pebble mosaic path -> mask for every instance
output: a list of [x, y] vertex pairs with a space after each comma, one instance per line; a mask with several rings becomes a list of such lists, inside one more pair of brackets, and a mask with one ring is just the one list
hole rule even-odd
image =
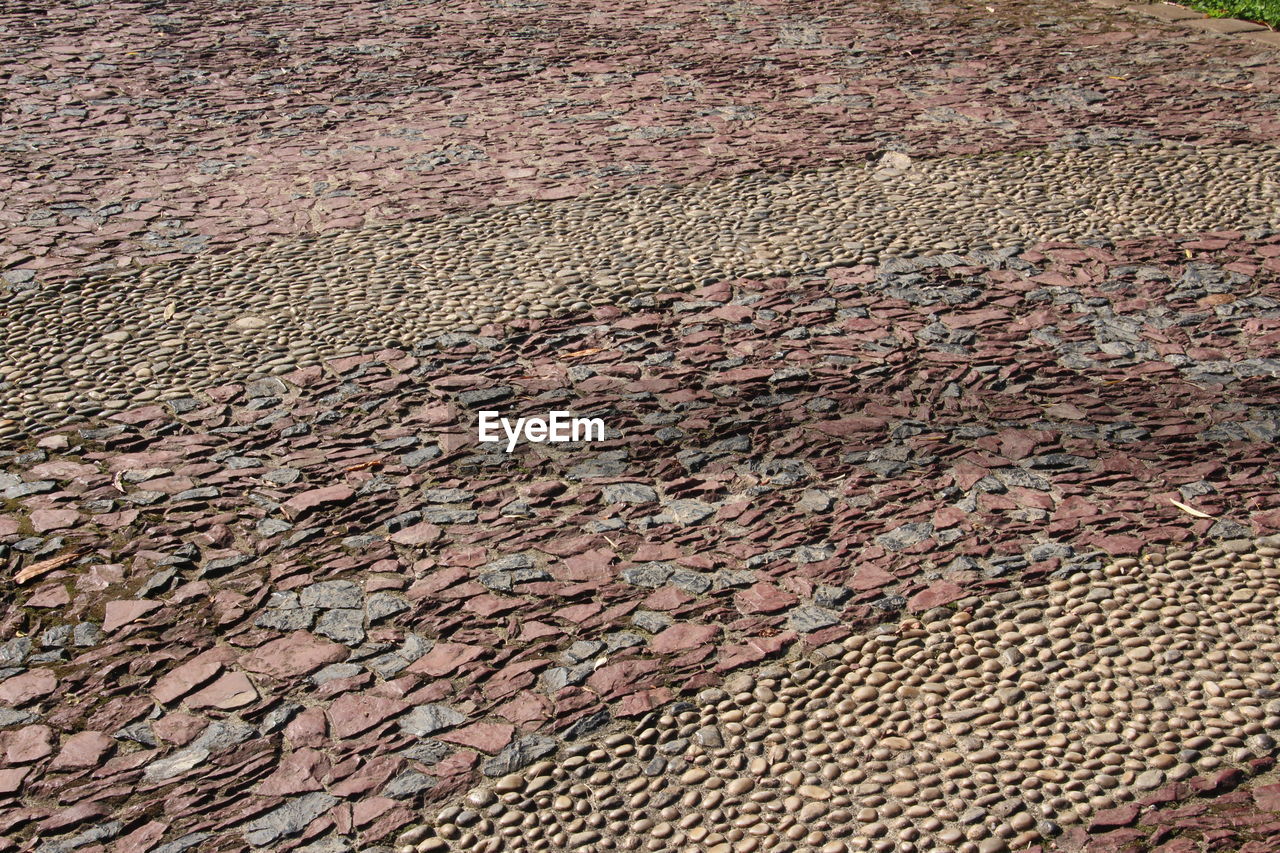
[[[1280, 408], [1280, 52], [1070, 3], [781, 3], [187, 4], [179, 8], [117, 1], [1, 12], [0, 391], [0, 852], [672, 850], [708, 852], [1277, 850], [1277, 582]], [[478, 410], [533, 416], [555, 408], [605, 419], [604, 442], [500, 449], [475, 441]]]
[[[1180, 242], [1148, 239], [1110, 247], [1053, 246], [835, 268], [819, 275], [717, 283], [690, 294], [654, 293], [586, 314], [513, 321], [501, 337], [447, 332], [412, 350], [388, 350], [119, 413], [92, 428], [61, 430], [9, 459], [3, 484], [9, 677], [0, 686], [15, 757], [7, 777], [23, 797], [12, 832], [80, 836], [86, 820], [116, 815], [123, 846], [154, 838], [273, 847], [334, 832], [370, 847], [415, 820], [419, 807], [556, 754], [607, 726], [623, 726], [774, 654], [831, 646], [905, 613], [914, 618], [1008, 589], [1065, 579], [1203, 538], [1238, 542], [1280, 531], [1274, 466], [1280, 279], [1270, 268], [1280, 237], [1233, 233]], [[511, 456], [475, 442], [475, 410], [496, 405], [515, 415], [551, 405], [605, 418], [608, 440], [589, 448], [531, 444]]]
[[684, 287], [740, 276], [821, 270], [834, 264], [871, 263], [908, 252], [928, 254], [1026, 245], [1044, 239], [1115, 238], [1273, 225], [1280, 209], [1280, 148], [1273, 146], [1196, 147], [1165, 144], [917, 161], [896, 153], [870, 165], [832, 167], [787, 176], [762, 174], [726, 181], [519, 205], [395, 226], [349, 231], [319, 242], [297, 242], [15, 294], [8, 311], [24, 320], [0, 358], [7, 396], [0, 435], [121, 409], [142, 401], [186, 396], [193, 388], [234, 379], [253, 380], [317, 365], [324, 356], [399, 347], [433, 333], [608, 303], [637, 292]]

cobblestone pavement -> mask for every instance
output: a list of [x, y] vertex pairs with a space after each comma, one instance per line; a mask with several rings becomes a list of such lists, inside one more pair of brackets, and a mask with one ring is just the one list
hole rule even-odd
[[[1273, 459], [1280, 430], [1280, 53], [1070, 3], [475, 4], [34, 4], [0, 15], [4, 160], [0, 162], [0, 391], [0, 851], [439, 851], [446, 850], [915, 851], [1276, 849], [1278, 473]], [[476, 441], [480, 410], [515, 418], [562, 410], [605, 422], [603, 441], [502, 447]]]
[[1065, 0], [1026, 4], [989, 0], [954, 2], [506, 2], [189, 2], [179, 5], [29, 1], [0, 13], [0, 64], [6, 85], [0, 107], [0, 271], [18, 284], [244, 247], [250, 243], [538, 198], [563, 198], [602, 188], [675, 182], [854, 160], [887, 149], [919, 156], [1158, 140], [1273, 142], [1280, 127], [1280, 52], [1259, 44], [1227, 42]]
[[[336, 832], [372, 845], [415, 819], [418, 807], [553, 754], [607, 726], [621, 726], [772, 655], [839, 644], [903, 612], [931, 623], [949, 605], [977, 614], [998, 590], [1057, 582], [1207, 538], [1237, 543], [1280, 531], [1274, 466], [1280, 279], [1270, 268], [1280, 237], [1223, 233], [1193, 241], [1135, 240], [1119, 247], [1059, 245], [834, 268], [821, 275], [720, 282], [689, 294], [651, 294], [582, 315], [513, 321], [503, 336], [445, 333], [413, 349], [358, 356], [115, 415], [99, 427], [56, 433], [8, 461], [4, 484], [9, 679], [0, 683], [0, 701], [10, 706], [10, 782], [23, 796], [10, 831], [22, 837], [108, 831], [82, 823], [111, 814], [126, 845], [154, 837], [270, 847]], [[494, 405], [513, 416], [559, 407], [606, 420], [604, 443], [524, 446], [511, 455], [475, 440], [476, 410]], [[1210, 602], [1150, 604], [1139, 608], [1212, 639], [1209, 617], [1230, 632], [1196, 653], [1222, 665], [1253, 661], [1251, 623]], [[1128, 628], [1107, 622], [1117, 639], [1030, 634], [1027, 641], [1080, 667], [1122, 655]], [[1180, 725], [1156, 730], [1164, 754], [1221, 744], [1232, 762], [1253, 731], [1198, 733]], [[1227, 690], [1272, 690], [1265, 660], [1253, 668], [1201, 677]], [[1081, 821], [1102, 807], [1097, 791], [1050, 778]], [[1190, 694], [1174, 694], [1169, 709], [1202, 720]], [[1270, 551], [1255, 551], [1262, 591], [1275, 564]], [[1102, 699], [1079, 708], [1083, 726], [1100, 725]], [[945, 794], [963, 803], [989, 796], [975, 788]], [[1117, 785], [1136, 786], [1130, 762], [1116, 771]], [[1038, 736], [1086, 737], [1081, 727]]]
[[1045, 238], [1128, 237], [1276, 224], [1280, 209], [1280, 147], [1193, 147], [1168, 144], [913, 162], [906, 157], [782, 176], [765, 175], [672, 188], [522, 205], [402, 225], [345, 232], [321, 242], [295, 242], [107, 278], [92, 278], [14, 295], [8, 311], [23, 322], [0, 357], [10, 407], [0, 413], [13, 433], [151, 400], [183, 396], [204, 384], [282, 374], [319, 363], [323, 356], [398, 347], [438, 331], [613, 302], [625, 295], [747, 275], [766, 275], [877, 260], [910, 252], [931, 253], [1022, 245]]

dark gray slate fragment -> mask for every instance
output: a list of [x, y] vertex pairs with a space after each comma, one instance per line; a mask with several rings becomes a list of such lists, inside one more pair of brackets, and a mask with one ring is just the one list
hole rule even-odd
[[152, 849], [151, 853], [183, 853], [188, 850], [199, 849], [203, 842], [212, 837], [211, 833], [200, 831], [186, 834], [172, 841]]
[[563, 653], [565, 659], [572, 663], [579, 663], [595, 656], [604, 648], [604, 644], [597, 641], [578, 640], [572, 644]]
[[250, 562], [253, 557], [246, 555], [236, 555], [208, 561], [201, 570], [201, 577], [211, 577], [223, 574]]
[[508, 571], [516, 569], [534, 567], [534, 560], [528, 554], [512, 554], [487, 563], [481, 568], [485, 571], [490, 572], [495, 572]]
[[387, 618], [404, 611], [410, 609], [410, 604], [400, 596], [387, 592], [379, 592], [369, 596], [364, 606], [370, 622]]
[[490, 388], [484, 388], [461, 392], [457, 397], [458, 402], [463, 406], [472, 407], [477, 407], [485, 405], [491, 405], [511, 398], [515, 392], [511, 386], [495, 386]]
[[564, 740], [574, 740], [592, 733], [606, 726], [611, 721], [611, 716], [608, 710], [600, 710], [580, 718], [567, 728], [563, 734]]
[[703, 594], [712, 587], [712, 581], [709, 576], [686, 569], [677, 569], [670, 575], [670, 583], [693, 594]]
[[625, 568], [620, 574], [622, 580], [633, 585], [654, 588], [662, 586], [674, 573], [675, 567], [665, 562], [648, 562]]
[[303, 606], [332, 609], [337, 608], [359, 608], [363, 606], [363, 596], [360, 587], [351, 581], [323, 581], [311, 585], [302, 590], [299, 600]]
[[381, 795], [394, 799], [408, 799], [423, 791], [427, 790], [435, 786], [437, 778], [408, 769], [389, 781], [381, 791]]
[[400, 458], [401, 463], [407, 467], [415, 467], [441, 455], [439, 447], [435, 445], [429, 445], [403, 454]]
[[256, 530], [259, 535], [267, 538], [281, 534], [293, 528], [292, 524], [283, 520], [274, 518], [263, 518], [256, 524]]
[[632, 618], [632, 623], [645, 630], [655, 634], [669, 626], [673, 622], [670, 616], [653, 611], [642, 610], [635, 613]]
[[475, 522], [478, 517], [477, 511], [469, 510], [442, 508], [428, 508], [423, 511], [423, 515], [426, 520], [436, 525], [451, 524], [467, 524]]
[[515, 772], [554, 752], [557, 747], [557, 741], [550, 737], [535, 734], [516, 739], [496, 755], [481, 764], [481, 772], [488, 777], [499, 777]]
[[245, 837], [248, 842], [256, 846], [267, 846], [281, 838], [288, 837], [298, 834], [310, 823], [338, 802], [338, 798], [323, 791], [316, 791], [288, 800], [282, 805], [248, 824], [245, 828]]
[[474, 498], [474, 493], [466, 490], [455, 488], [431, 488], [421, 490], [421, 499], [428, 503], [450, 503], [471, 502]]
[[113, 820], [95, 825], [73, 836], [55, 841], [46, 841], [36, 848], [36, 853], [65, 853], [82, 848], [94, 843], [112, 839], [119, 835], [124, 824]]
[[189, 489], [178, 493], [174, 496], [174, 501], [206, 501], [220, 496], [220, 490], [215, 487], [209, 486]]
[[811, 632], [839, 623], [838, 615], [830, 610], [813, 605], [801, 605], [791, 610], [789, 617], [789, 624], [792, 629], [802, 632]]
[[323, 612], [318, 618], [314, 629], [316, 633], [347, 645], [356, 645], [364, 641], [366, 635], [364, 628], [364, 613], [362, 609], [331, 609]]
[[309, 629], [313, 623], [317, 610], [313, 608], [291, 608], [287, 609], [272, 609], [258, 615], [254, 622], [255, 626], [285, 632]]
[[466, 720], [465, 715], [445, 705], [429, 703], [417, 707], [399, 719], [400, 728], [410, 734], [421, 736], [429, 735], [460, 724]]
[[711, 505], [699, 500], [687, 499], [680, 499], [667, 502], [663, 506], [663, 512], [657, 517], [662, 520], [667, 520], [684, 525], [690, 525], [699, 523], [715, 513], [715, 508]]
[[455, 747], [430, 738], [427, 738], [401, 751], [400, 755], [428, 766], [434, 765], [455, 751]]
[[554, 667], [543, 672], [543, 683], [548, 693], [553, 694], [567, 686], [581, 684], [596, 670], [593, 662], [588, 661], [568, 667]]
[[823, 585], [817, 587], [813, 594], [814, 603], [820, 607], [831, 609], [838, 609], [852, 595], [852, 591], [842, 586], [833, 586]]
[[259, 727], [260, 734], [268, 735], [284, 727], [299, 711], [303, 710], [304, 706], [296, 703], [285, 703], [269, 711], [264, 717]]
[[602, 500], [604, 504], [625, 503], [647, 503], [656, 501], [658, 497], [656, 490], [646, 485], [638, 483], [618, 483], [604, 486], [602, 490]]
[[889, 532], [876, 537], [876, 541], [887, 550], [898, 551], [924, 541], [933, 534], [933, 525], [928, 522], [915, 522], [903, 525]]

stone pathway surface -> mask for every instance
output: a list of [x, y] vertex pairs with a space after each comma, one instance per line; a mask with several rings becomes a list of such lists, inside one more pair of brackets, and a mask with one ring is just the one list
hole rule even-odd
[[436, 332], [610, 303], [630, 294], [749, 275], [812, 271], [914, 252], [927, 254], [1024, 245], [1040, 240], [1197, 233], [1223, 227], [1248, 228], [1275, 222], [1280, 208], [1280, 148], [1273, 146], [1190, 147], [1170, 144], [914, 161], [894, 154], [872, 166], [860, 164], [780, 176], [760, 175], [683, 187], [523, 204], [476, 213], [340, 234], [320, 242], [291, 242], [106, 278], [94, 277], [13, 295], [8, 311], [23, 322], [0, 357], [8, 398], [0, 430], [17, 433], [154, 399], [169, 399], [221, 380], [262, 378], [316, 365], [325, 356], [399, 347]]
[[[0, 106], [0, 314], [0, 851], [439, 851], [443, 850], [932, 851], [1275, 849], [1276, 612], [1280, 407], [1280, 53], [1073, 3], [782, 3], [184, 4], [180, 9], [116, 1], [0, 13], [6, 86]], [[479, 410], [517, 417], [563, 410], [605, 421], [604, 441], [502, 448], [475, 440]]]
[[[15, 830], [80, 832], [91, 815], [143, 816], [161, 799], [172, 837], [228, 837], [264, 847], [331, 828], [371, 845], [414, 818], [412, 803], [442, 799], [482, 776], [502, 776], [614, 721], [638, 717], [791, 646], [822, 648], [906, 610], [914, 615], [1005, 588], [1102, 569], [1113, 560], [1205, 538], [1242, 540], [1280, 530], [1274, 468], [1280, 280], [1270, 269], [1280, 238], [1225, 233], [1193, 241], [1136, 240], [1122, 247], [1043, 247], [835, 268], [822, 275], [718, 283], [691, 294], [657, 293], [583, 315], [513, 321], [503, 337], [448, 332], [411, 351], [388, 350], [118, 414], [96, 428], [58, 432], [10, 459], [4, 484], [10, 678], [0, 684], [18, 743], [42, 743], [12, 774], [26, 795]], [[475, 410], [492, 405], [514, 416], [559, 407], [606, 420], [606, 442], [576, 447], [528, 444], [512, 455], [475, 441]], [[68, 765], [81, 740], [93, 735], [89, 762]]]
[[125, 2], [57, 4], [41, 0], [0, 12], [0, 63], [6, 80], [0, 132], [0, 269], [10, 283], [41, 283], [85, 272], [237, 249], [278, 236], [310, 234], [538, 198], [565, 198], [596, 190], [861, 159], [873, 152], [899, 149], [915, 156], [1159, 140], [1272, 142], [1280, 129], [1280, 53], [1262, 44], [1221, 42], [1208, 34], [1188, 39], [1180, 27], [1135, 19], [1067, 0], [1030, 4], [999, 2], [745, 3], [617, 2], [236, 3], [202, 0], [177, 7]]

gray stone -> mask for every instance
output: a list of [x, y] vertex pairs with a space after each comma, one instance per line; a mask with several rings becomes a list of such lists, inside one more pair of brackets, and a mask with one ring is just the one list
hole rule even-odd
[[317, 610], [313, 608], [294, 608], [290, 609], [271, 609], [258, 615], [254, 622], [254, 626], [285, 632], [309, 629], [314, 621]]
[[496, 755], [482, 763], [481, 772], [488, 777], [498, 777], [513, 773], [554, 752], [557, 747], [557, 741], [550, 737], [534, 734], [516, 739]]
[[364, 627], [364, 612], [360, 609], [335, 609], [322, 612], [316, 621], [314, 632], [346, 645], [356, 645], [364, 641], [366, 635]]
[[201, 569], [201, 577], [213, 577], [221, 575], [250, 562], [254, 558], [242, 554], [209, 560]]
[[374, 657], [364, 663], [365, 667], [385, 680], [389, 680], [395, 677], [413, 662], [406, 659], [396, 652], [389, 652]]
[[710, 576], [682, 568], [674, 570], [669, 578], [672, 584], [693, 594], [702, 594], [709, 590], [713, 584]]
[[292, 524], [281, 519], [271, 518], [263, 518], [257, 523], [256, 528], [257, 533], [264, 538], [268, 538], [285, 532], [293, 528]]
[[466, 490], [455, 488], [430, 488], [421, 490], [420, 496], [426, 503], [451, 503], [470, 502], [474, 500], [474, 493]]
[[286, 467], [272, 470], [262, 475], [262, 478], [267, 481], [279, 485], [287, 485], [295, 482], [301, 477], [301, 472], [297, 469]]
[[824, 608], [812, 605], [801, 605], [791, 610], [789, 614], [789, 624], [792, 629], [806, 633], [815, 631], [839, 623], [838, 614]]
[[77, 647], [90, 647], [98, 644], [101, 640], [103, 633], [99, 624], [91, 622], [84, 622], [76, 625], [73, 631], [73, 641]]
[[445, 705], [429, 703], [417, 707], [400, 718], [399, 727], [406, 732], [418, 736], [424, 736], [456, 726], [466, 721], [465, 715]]
[[438, 446], [433, 445], [429, 445], [403, 454], [400, 458], [401, 463], [407, 467], [411, 468], [416, 467], [430, 460], [440, 456], [441, 452]]
[[570, 645], [570, 647], [564, 651], [563, 656], [569, 662], [574, 664], [582, 662], [597, 655], [604, 647], [603, 643], [596, 641], [579, 640]]
[[833, 498], [826, 493], [815, 489], [807, 489], [802, 494], [800, 499], [797, 503], [797, 508], [804, 512], [813, 513], [823, 513], [829, 511], [833, 505]]
[[175, 494], [173, 500], [176, 501], [205, 501], [219, 497], [221, 493], [219, 489], [215, 487], [210, 486], [189, 489]]
[[245, 828], [245, 838], [252, 845], [265, 847], [280, 839], [298, 834], [315, 819], [338, 803], [338, 798], [322, 791], [316, 791], [288, 800], [282, 805], [251, 822]]
[[208, 759], [211, 751], [203, 747], [189, 746], [148, 764], [144, 772], [144, 778], [151, 783], [160, 782], [176, 777], [193, 769]]
[[852, 591], [842, 586], [821, 585], [814, 590], [813, 597], [814, 603], [822, 608], [834, 609], [839, 607], [852, 596]]
[[213, 721], [189, 746], [206, 749], [212, 754], [216, 754], [247, 741], [257, 735], [257, 728], [247, 723], [233, 719]]
[[667, 627], [672, 623], [672, 618], [664, 614], [652, 611], [642, 610], [632, 615], [632, 623], [648, 632], [656, 634]]
[[300, 602], [303, 606], [333, 609], [357, 609], [363, 607], [363, 594], [360, 587], [353, 582], [336, 580], [315, 583], [303, 589], [300, 596]]
[[554, 694], [564, 687], [583, 683], [596, 670], [593, 662], [588, 661], [568, 667], [563, 666], [550, 668], [544, 672], [542, 676], [544, 687], [549, 694]]
[[381, 795], [394, 799], [407, 799], [435, 786], [437, 780], [433, 777], [413, 770], [403, 772], [389, 781], [381, 791]]
[[328, 665], [309, 676], [312, 683], [318, 686], [334, 680], [353, 677], [358, 675], [365, 669], [357, 663], [340, 662]]
[[679, 499], [663, 503], [663, 511], [656, 517], [661, 520], [673, 522], [683, 525], [691, 525], [699, 523], [715, 513], [715, 508], [706, 502], [690, 499]]
[[27, 659], [33, 649], [33, 642], [31, 638], [23, 636], [12, 639], [0, 645], [0, 667], [21, 666]]
[[638, 483], [619, 483], [606, 485], [602, 489], [602, 499], [605, 504], [626, 503], [648, 503], [657, 501], [658, 497], [657, 491], [646, 485]]
[[403, 597], [387, 592], [378, 592], [369, 596], [365, 604], [366, 613], [370, 622], [378, 621], [410, 609], [411, 605]]
[[712, 581], [714, 589], [739, 588], [744, 588], [756, 582], [756, 572], [749, 570], [719, 570], [714, 575]]
[[607, 725], [612, 720], [609, 711], [603, 709], [579, 718], [563, 732], [564, 739], [571, 741], [591, 734]]
[[404, 749], [398, 754], [427, 766], [435, 765], [455, 751], [454, 747], [436, 740], [427, 738]]
[[831, 558], [835, 553], [835, 547], [828, 544], [803, 545], [792, 548], [789, 557], [792, 562], [799, 565], [822, 561]]
[[645, 641], [642, 636], [633, 632], [623, 631], [619, 631], [605, 636], [605, 650], [610, 653], [626, 648], [630, 648], [644, 645]]
[[625, 569], [620, 573], [620, 579], [629, 584], [650, 588], [656, 588], [665, 584], [675, 571], [675, 567], [671, 563], [661, 562], [651, 562], [634, 565]]
[[32, 713], [23, 710], [0, 706], [0, 728], [4, 728], [22, 725], [35, 721], [38, 717]]
[[55, 841], [44, 841], [39, 847], [35, 848], [36, 853], [67, 853], [97, 843], [110, 840], [118, 836], [124, 825], [118, 821], [112, 820], [96, 824], [73, 836]]
[[532, 568], [535, 564], [533, 558], [526, 554], [511, 554], [487, 563], [481, 567], [484, 572], [501, 572], [524, 568]]
[[462, 392], [457, 395], [457, 400], [461, 405], [471, 408], [494, 404], [511, 398], [515, 394], [515, 389], [509, 386], [499, 386], [491, 387]]
[[258, 731], [263, 735], [269, 735], [282, 728], [299, 712], [304, 709], [303, 705], [296, 703], [285, 703], [273, 709], [264, 716]]
[[472, 510], [468, 510], [444, 508], [426, 508], [422, 512], [424, 519], [436, 525], [451, 524], [467, 524], [475, 522], [478, 517], [478, 513]]
[[933, 532], [933, 525], [928, 522], [915, 522], [900, 526], [889, 532], [876, 537], [876, 542], [887, 550], [894, 551], [899, 551], [929, 539]]
[[696, 731], [693, 736], [695, 741], [702, 746], [706, 748], [711, 749], [722, 747], [724, 743], [720, 730], [714, 726], [706, 726]]

